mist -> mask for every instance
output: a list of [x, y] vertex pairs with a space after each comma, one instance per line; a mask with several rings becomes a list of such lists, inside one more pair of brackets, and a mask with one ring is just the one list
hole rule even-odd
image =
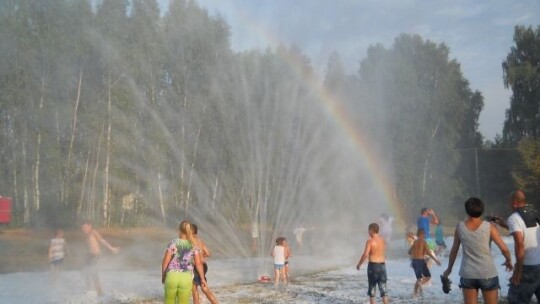
[[[19, 227], [51, 228], [55, 227], [78, 228], [83, 219], [92, 219], [97, 227], [119, 229], [164, 227], [174, 239], [179, 222], [186, 218], [199, 226], [201, 236], [220, 260], [251, 257], [254, 265], [253, 278], [268, 271], [267, 257], [277, 237], [285, 235], [294, 246], [294, 228], [301, 226], [309, 228], [300, 256], [354, 256], [367, 236], [367, 226], [385, 212], [396, 218], [396, 234], [402, 234], [418, 214], [421, 207], [428, 206], [455, 218], [459, 214], [464, 195], [468, 189], [460, 171], [459, 147], [482, 142], [476, 126], [483, 101], [481, 94], [470, 89], [457, 61], [450, 59], [448, 46], [408, 34], [399, 35], [391, 47], [371, 46], [352, 75], [343, 67], [338, 50], [330, 56], [324, 77], [320, 77], [300, 47], [288, 45], [236, 52], [230, 48], [231, 31], [225, 19], [211, 15], [195, 1], [172, 1], [167, 11], [160, 11], [157, 1], [132, 1], [128, 7], [121, 1], [65, 1], [3, 2], [0, 13], [2, 59], [0, 63], [1, 141], [2, 195], [13, 197], [13, 225]], [[123, 247], [122, 256], [143, 260], [156, 259], [156, 268], [166, 245], [132, 235], [133, 242]], [[137, 270], [120, 259], [113, 259], [114, 270]]]

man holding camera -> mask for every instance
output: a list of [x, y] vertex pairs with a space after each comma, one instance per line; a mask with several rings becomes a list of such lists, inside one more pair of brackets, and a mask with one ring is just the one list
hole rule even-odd
[[525, 193], [521, 190], [516, 190], [510, 194], [511, 207], [514, 212], [510, 215], [505, 223], [503, 219], [499, 217], [495, 217], [492, 221], [503, 227], [508, 229], [514, 240], [516, 262], [512, 276], [510, 279], [510, 284], [508, 292], [508, 300], [510, 304], [517, 303], [529, 303], [534, 294], [539, 301], [540, 299], [540, 226], [535, 222], [531, 224], [525, 221], [523, 211], [527, 204], [525, 197]]

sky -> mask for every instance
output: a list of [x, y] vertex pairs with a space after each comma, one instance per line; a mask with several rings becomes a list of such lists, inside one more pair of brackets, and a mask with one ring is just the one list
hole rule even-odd
[[[221, 15], [231, 27], [231, 45], [234, 51], [272, 48], [280, 44], [299, 46], [310, 59], [314, 67], [323, 75], [329, 55], [334, 51], [338, 52], [349, 73], [354, 73], [358, 70], [360, 61], [365, 58], [368, 47], [379, 43], [390, 49], [395, 38], [402, 33], [419, 34], [423, 39], [447, 45], [450, 49], [450, 59], [456, 59], [460, 64], [465, 78], [470, 81], [470, 89], [480, 91], [484, 97], [484, 107], [479, 120], [479, 129], [486, 139], [492, 140], [497, 134], [501, 134], [505, 117], [505, 111], [509, 106], [510, 90], [504, 88], [502, 64], [513, 45], [514, 25], [520, 25], [536, 27], [540, 24], [540, 0], [505, 1], [501, 0], [455, 0], [451, 1], [435, 0], [293, 0], [196, 0], [212, 15]], [[161, 5], [165, 7], [169, 0], [160, 0]]]

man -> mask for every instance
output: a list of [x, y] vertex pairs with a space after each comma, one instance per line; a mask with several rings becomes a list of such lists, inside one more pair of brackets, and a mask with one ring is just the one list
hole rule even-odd
[[540, 231], [537, 223], [536, 226], [527, 228], [525, 223], [518, 210], [526, 205], [525, 193], [521, 190], [515, 190], [510, 196], [511, 206], [514, 212], [508, 217], [506, 225], [500, 220], [495, 221], [504, 227], [507, 227], [514, 240], [515, 248], [516, 263], [514, 269], [510, 282], [508, 293], [508, 300], [510, 304], [515, 303], [528, 303], [532, 300], [533, 293], [539, 301], [540, 299], [540, 247], [537, 245], [540, 244]]
[[101, 248], [100, 243], [106, 246], [112, 253], [116, 253], [119, 251], [119, 247], [114, 247], [110, 244], [102, 237], [100, 233], [93, 228], [91, 222], [87, 221], [84, 221], [81, 227], [83, 232], [87, 235], [87, 243], [89, 251], [85, 264], [84, 268], [86, 284], [89, 289], [92, 287], [96, 292], [98, 296], [103, 295], [97, 271], [97, 261], [101, 253]]
[[297, 246], [297, 250], [300, 251], [302, 249], [303, 245], [303, 234], [308, 230], [302, 225], [298, 226], [300, 227], [295, 228], [293, 232], [295, 236]]
[[[433, 209], [429, 208], [421, 208], [420, 216], [417, 221], [417, 229], [423, 229], [425, 233], [425, 240], [428, 245], [429, 250], [433, 256], [437, 256], [435, 254], [436, 245], [434, 241], [431, 237], [430, 230], [430, 226], [431, 224], [435, 225], [439, 225], [439, 220]], [[431, 266], [430, 260], [428, 260], [428, 266]], [[426, 258], [430, 257], [428, 255]]]
[[420, 216], [417, 221], [417, 228], [419, 229], [423, 229], [425, 233], [426, 242], [427, 241], [431, 240], [430, 227], [431, 224], [435, 225], [439, 225], [439, 220], [433, 209], [423, 208], [422, 207]]

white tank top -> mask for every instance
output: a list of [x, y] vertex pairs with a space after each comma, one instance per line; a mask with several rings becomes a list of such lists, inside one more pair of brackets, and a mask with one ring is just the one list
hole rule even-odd
[[458, 235], [461, 241], [462, 247], [462, 260], [459, 275], [464, 278], [471, 279], [487, 279], [495, 277], [498, 275], [491, 253], [490, 242], [490, 223], [483, 221], [481, 225], [474, 231], [469, 230], [463, 221], [458, 224], [457, 229]]

